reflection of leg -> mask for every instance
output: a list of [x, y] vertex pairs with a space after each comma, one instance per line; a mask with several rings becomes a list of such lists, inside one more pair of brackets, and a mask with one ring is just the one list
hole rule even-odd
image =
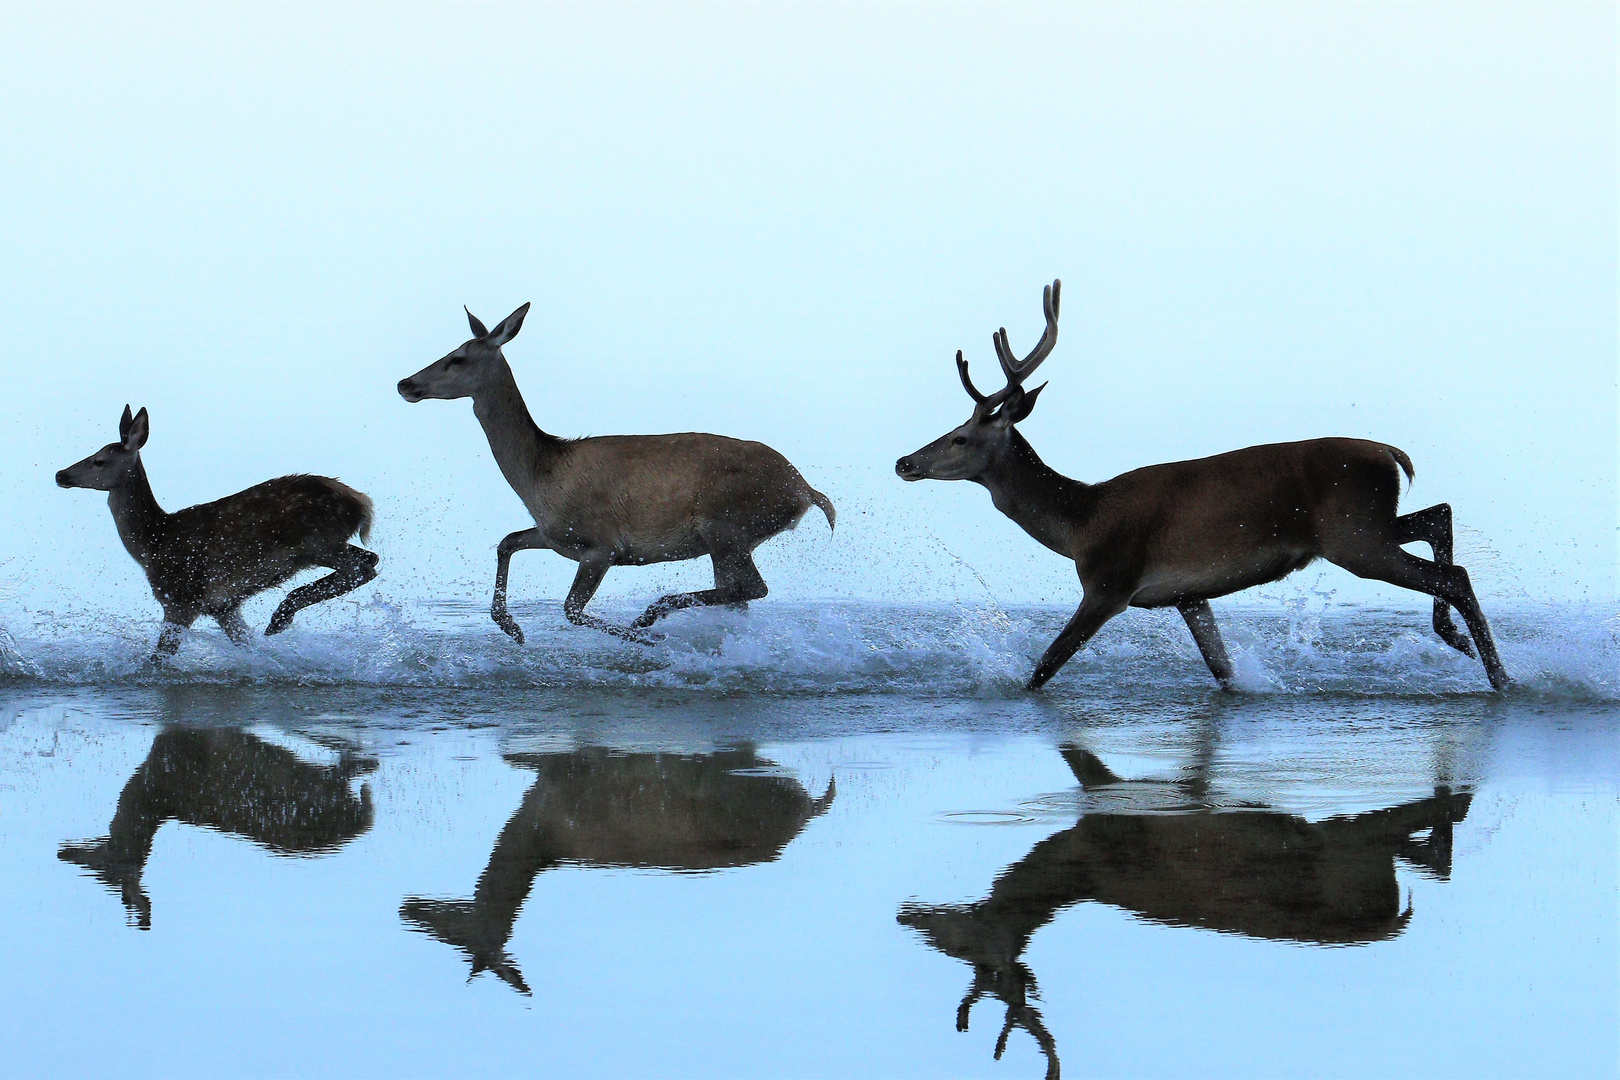
[[295, 589], [285, 597], [272, 616], [264, 633], [269, 636], [279, 633], [289, 626], [297, 612], [305, 608], [346, 593], [375, 578], [378, 557], [374, 552], [347, 544], [344, 550], [329, 562], [320, 564], [333, 566], [334, 572], [309, 584]]
[[1223, 689], [1230, 689], [1233, 676], [1233, 670], [1208, 601], [1202, 600], [1180, 604], [1178, 608], [1194, 638], [1209, 669]]
[[[1453, 566], [1453, 536], [1452, 511], [1449, 504], [1442, 503], [1397, 518], [1394, 523], [1397, 543], [1425, 542], [1430, 545], [1436, 563], [1442, 566]], [[1433, 609], [1433, 628], [1447, 644], [1471, 657], [1475, 655], [1472, 645], [1456, 626], [1451, 617], [1450, 606], [1445, 599], [1436, 597]]]
[[716, 584], [713, 589], [665, 595], [651, 605], [632, 625], [637, 628], [648, 628], [659, 619], [674, 611], [696, 606], [721, 605], [746, 605], [748, 601], [763, 598], [768, 594], [768, 587], [758, 570], [749, 551], [735, 548], [723, 549], [717, 548], [711, 556]]
[[509, 613], [507, 603], [507, 589], [511, 556], [518, 550], [544, 549], [548, 547], [541, 535], [541, 530], [537, 527], [513, 532], [502, 539], [497, 550], [497, 574], [491, 608], [491, 617], [503, 631], [521, 645], [525, 640], [522, 630]]
[[232, 643], [239, 646], [246, 645], [250, 636], [250, 632], [238, 606], [216, 616], [216, 620], [225, 634]]

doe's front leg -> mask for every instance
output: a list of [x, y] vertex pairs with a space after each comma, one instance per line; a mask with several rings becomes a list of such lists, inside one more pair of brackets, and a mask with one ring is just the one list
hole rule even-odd
[[525, 639], [521, 629], [509, 612], [507, 604], [507, 589], [511, 556], [518, 550], [544, 549], [549, 546], [541, 535], [540, 528], [535, 528], [512, 532], [502, 539], [497, 549], [497, 573], [490, 614], [493, 621], [519, 644], [523, 644]]
[[148, 662], [150, 666], [161, 667], [167, 665], [169, 659], [177, 653], [185, 632], [195, 621], [198, 613], [181, 611], [171, 608], [165, 608], [164, 619], [158, 640]]

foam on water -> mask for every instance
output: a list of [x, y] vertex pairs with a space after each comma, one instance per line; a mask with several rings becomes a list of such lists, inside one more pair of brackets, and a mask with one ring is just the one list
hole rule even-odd
[[[375, 598], [368, 603], [312, 610], [282, 636], [234, 648], [210, 623], [189, 634], [171, 670], [154, 670], [145, 663], [158, 629], [157, 620], [83, 609], [66, 612], [0, 608], [0, 678], [74, 686], [187, 682], [316, 686], [654, 688], [726, 694], [897, 693], [923, 697], [1002, 696], [1018, 693], [1035, 660], [1070, 614], [1058, 607], [937, 606], [759, 603], [748, 613], [710, 610], [680, 613], [661, 624], [665, 639], [649, 648], [566, 624], [556, 603], [516, 608], [529, 640], [520, 647], [492, 626], [484, 609], [462, 604], [400, 606]], [[1262, 694], [1428, 695], [1485, 692], [1480, 665], [1446, 647], [1431, 633], [1426, 611], [1350, 607], [1300, 600], [1269, 606], [1216, 608], [1244, 691]], [[1494, 629], [1518, 693], [1597, 702], [1620, 700], [1620, 615], [1613, 606], [1550, 605], [1494, 613]], [[1052, 694], [1181, 694], [1209, 690], [1212, 683], [1181, 620], [1173, 611], [1129, 612], [1110, 623], [1051, 684]]]

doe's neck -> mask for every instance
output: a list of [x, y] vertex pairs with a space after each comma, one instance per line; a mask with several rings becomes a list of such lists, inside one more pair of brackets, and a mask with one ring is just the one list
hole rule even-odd
[[494, 456], [508, 482], [518, 489], [520, 482], [528, 483], [548, 468], [551, 460], [561, 448], [564, 441], [541, 430], [533, 420], [509, 368], [504, 365], [492, 383], [473, 396], [474, 413], [484, 430]]

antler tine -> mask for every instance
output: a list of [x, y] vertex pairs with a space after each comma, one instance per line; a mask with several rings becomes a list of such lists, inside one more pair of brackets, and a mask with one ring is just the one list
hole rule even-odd
[[1045, 330], [1033, 350], [1021, 362], [1016, 359], [1009, 345], [1005, 328], [999, 329], [994, 338], [997, 354], [1010, 386], [1020, 385], [1051, 353], [1056, 343], [1061, 290], [1061, 280], [1054, 280], [1053, 284], [1043, 290], [1043, 308], [1046, 320]]
[[975, 402], [981, 404], [986, 401], [988, 396], [979, 392], [973, 384], [969, 376], [968, 365], [961, 350], [957, 350], [956, 363], [964, 389]]

